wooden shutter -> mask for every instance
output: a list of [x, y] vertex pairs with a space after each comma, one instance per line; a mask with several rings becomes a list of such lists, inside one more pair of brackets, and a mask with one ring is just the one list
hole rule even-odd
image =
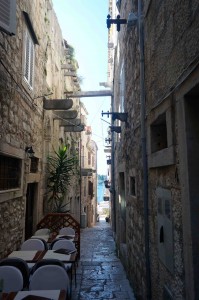
[[14, 35], [16, 32], [16, 0], [0, 0], [0, 30], [1, 30], [11, 35]]

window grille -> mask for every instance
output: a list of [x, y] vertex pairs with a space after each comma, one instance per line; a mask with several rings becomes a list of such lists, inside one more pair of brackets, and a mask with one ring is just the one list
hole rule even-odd
[[6, 190], [18, 188], [20, 187], [21, 175], [21, 161], [22, 160], [11, 157], [2, 155], [0, 155], [0, 190]]
[[25, 80], [28, 84], [30, 88], [33, 88], [33, 84], [34, 68], [34, 56], [35, 48], [33, 40], [27, 27], [25, 35], [25, 54], [24, 71], [24, 76]]

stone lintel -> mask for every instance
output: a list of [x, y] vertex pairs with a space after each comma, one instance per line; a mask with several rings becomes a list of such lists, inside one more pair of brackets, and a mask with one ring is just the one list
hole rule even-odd
[[70, 109], [73, 105], [73, 100], [71, 99], [54, 99], [50, 100], [48, 99], [44, 99], [43, 102], [43, 108], [47, 110], [65, 110]]
[[78, 113], [76, 110], [73, 110], [69, 111], [54, 111], [53, 118], [54, 119], [75, 119], [77, 117]]
[[84, 92], [82, 91], [74, 93], [74, 94], [66, 92], [64, 93], [66, 94], [68, 93], [69, 94], [71, 98], [75, 98], [88, 97], [96, 97], [111, 96], [113, 95], [112, 90], [101, 90], [97, 91], [84, 91]]

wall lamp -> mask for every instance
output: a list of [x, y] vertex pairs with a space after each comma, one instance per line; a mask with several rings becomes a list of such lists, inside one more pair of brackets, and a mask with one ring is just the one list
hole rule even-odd
[[121, 19], [119, 14], [118, 16], [117, 14], [117, 18], [112, 20], [110, 15], [107, 16], [107, 22], [106, 20], [107, 26], [107, 27], [109, 30], [112, 24], [116, 24], [117, 26], [117, 30], [119, 33], [120, 29], [120, 25], [125, 24], [127, 24], [127, 30], [129, 30], [134, 26], [136, 25], [138, 18], [135, 13], [131, 12], [132, 13], [129, 13], [128, 19]]
[[25, 149], [25, 151], [27, 154], [29, 158], [34, 157], [34, 153], [35, 153], [33, 150], [32, 146], [27, 147], [29, 146], [27, 146]]

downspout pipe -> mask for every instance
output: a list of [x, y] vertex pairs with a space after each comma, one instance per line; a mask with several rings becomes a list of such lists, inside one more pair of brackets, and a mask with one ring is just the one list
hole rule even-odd
[[[111, 135], [112, 142], [111, 147], [111, 179], [112, 197], [112, 217], [113, 215], [112, 226], [113, 232], [116, 233], [116, 207], [115, 190], [115, 147], [114, 132], [112, 132]], [[112, 94], [111, 99], [111, 106], [113, 109], [114, 105], [114, 97]], [[113, 126], [113, 119], [111, 122], [111, 126]], [[114, 87], [113, 85], [113, 89], [114, 91]]]
[[144, 58], [144, 36], [143, 23], [142, 4], [142, 0], [138, 0], [138, 29], [139, 33], [140, 55], [140, 92], [141, 114], [141, 138], [142, 152], [143, 174], [143, 191], [144, 213], [144, 218], [145, 240], [144, 238], [145, 246], [145, 261], [146, 273], [147, 295], [147, 300], [151, 299], [151, 277], [150, 266], [149, 243], [149, 221], [148, 212], [149, 214], [148, 205], [148, 170], [147, 153], [146, 138], [145, 115], [146, 111], [145, 110], [145, 81]]

